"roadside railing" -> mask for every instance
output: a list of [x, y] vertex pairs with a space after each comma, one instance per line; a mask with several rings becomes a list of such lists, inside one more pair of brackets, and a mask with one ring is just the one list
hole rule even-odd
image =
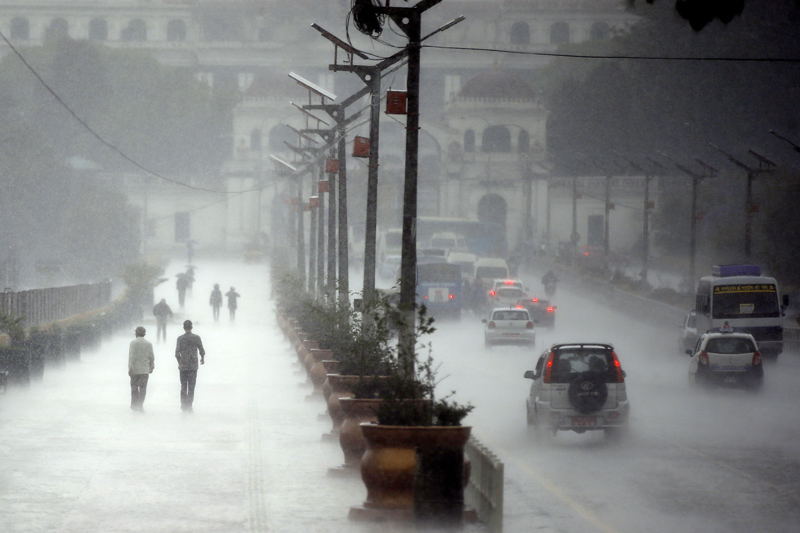
[[25, 328], [59, 320], [106, 307], [111, 302], [111, 281], [100, 283], [30, 290], [17, 292], [6, 292], [0, 293], [0, 313], [17, 317], [24, 317], [23, 326]]
[[796, 327], [784, 327], [783, 331], [784, 347], [784, 351], [790, 351], [794, 353], [800, 352], [800, 328]]
[[465, 504], [477, 511], [479, 519], [487, 526], [490, 532], [495, 533], [501, 532], [503, 528], [503, 508], [504, 466], [497, 456], [493, 453], [475, 437], [471, 436], [465, 447], [465, 451], [470, 462], [471, 473], [468, 484], [465, 490]]

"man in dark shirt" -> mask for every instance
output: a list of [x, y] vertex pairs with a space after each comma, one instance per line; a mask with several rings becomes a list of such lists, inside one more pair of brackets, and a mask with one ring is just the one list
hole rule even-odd
[[189, 319], [183, 322], [185, 333], [178, 337], [175, 354], [178, 361], [181, 385], [181, 389], [180, 393], [182, 410], [189, 413], [194, 412], [192, 406], [198, 368], [198, 351], [200, 356], [199, 364], [204, 364], [205, 351], [203, 347], [201, 338], [192, 332], [193, 325]]

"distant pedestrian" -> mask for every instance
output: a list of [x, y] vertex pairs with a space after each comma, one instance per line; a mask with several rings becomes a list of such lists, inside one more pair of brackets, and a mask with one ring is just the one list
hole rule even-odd
[[166, 330], [167, 320], [173, 316], [173, 313], [163, 297], [160, 302], [153, 307], [153, 315], [155, 316], [157, 325], [157, 339], [159, 342], [163, 339], [166, 343]]
[[129, 349], [128, 374], [130, 378], [131, 390], [131, 403], [130, 408], [135, 411], [144, 412], [143, 408], [149, 375], [154, 369], [154, 354], [152, 344], [144, 338], [146, 331], [145, 327], [140, 326], [135, 329], [135, 339], [130, 342]]
[[220, 309], [223, 301], [223, 296], [219, 287], [219, 284], [215, 284], [210, 296], [210, 305], [212, 306], [214, 322], [218, 322], [219, 318]]
[[230, 320], [233, 321], [235, 320], [235, 316], [238, 305], [237, 301], [240, 296], [239, 293], [236, 292], [235, 287], [232, 286], [230, 290], [226, 293], [227, 301], [227, 306], [229, 310], [230, 316]]
[[189, 285], [189, 281], [184, 274], [179, 274], [176, 284], [176, 287], [178, 291], [179, 304], [182, 309], [184, 307], [186, 292]]
[[198, 368], [198, 351], [200, 356], [199, 365], [204, 364], [205, 351], [200, 336], [192, 333], [193, 325], [189, 319], [183, 322], [185, 333], [177, 338], [176, 350], [175, 355], [178, 362], [181, 387], [180, 391], [181, 407], [184, 412], [193, 412], [193, 400]]

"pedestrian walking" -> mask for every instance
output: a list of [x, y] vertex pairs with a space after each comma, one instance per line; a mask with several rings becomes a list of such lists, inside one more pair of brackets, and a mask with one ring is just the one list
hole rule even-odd
[[192, 333], [193, 325], [191, 320], [185, 320], [183, 324], [185, 333], [177, 338], [177, 342], [175, 355], [178, 362], [181, 387], [180, 391], [181, 407], [184, 412], [193, 412], [193, 400], [198, 368], [198, 351], [200, 356], [199, 365], [204, 364], [205, 351], [200, 336]]
[[189, 285], [189, 280], [187, 279], [185, 274], [179, 274], [176, 284], [176, 287], [178, 291], [179, 304], [182, 309], [184, 307], [186, 292]]
[[163, 297], [160, 302], [153, 307], [153, 315], [155, 316], [157, 325], [157, 339], [159, 342], [163, 339], [166, 343], [166, 330], [167, 320], [173, 316], [171, 309]]
[[230, 290], [226, 293], [227, 301], [227, 306], [229, 310], [230, 316], [230, 320], [233, 321], [235, 320], [235, 315], [238, 305], [237, 301], [240, 296], [239, 293], [236, 292], [235, 287], [232, 286]]
[[149, 376], [154, 371], [154, 354], [152, 344], [144, 338], [146, 331], [145, 327], [140, 326], [135, 329], [135, 339], [130, 342], [129, 349], [128, 374], [130, 378], [131, 390], [131, 403], [130, 408], [135, 411], [144, 412], [143, 408]]
[[223, 296], [219, 287], [219, 284], [214, 284], [214, 287], [211, 293], [210, 298], [210, 305], [212, 306], [213, 314], [214, 321], [218, 323], [220, 310], [223, 300]]

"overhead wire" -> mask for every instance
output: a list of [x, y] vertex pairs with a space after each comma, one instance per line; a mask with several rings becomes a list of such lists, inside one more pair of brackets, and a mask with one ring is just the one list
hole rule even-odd
[[23, 64], [35, 77], [46, 90], [56, 101], [60, 105], [87, 131], [99, 142], [113, 151], [125, 160], [146, 173], [168, 182], [188, 188], [208, 192], [222, 194], [227, 194], [227, 191], [222, 191], [200, 187], [184, 183], [162, 175], [148, 168], [131, 158], [115, 145], [107, 141], [69, 107], [33, 67], [13, 44], [12, 44], [0, 30], [0, 37]]

